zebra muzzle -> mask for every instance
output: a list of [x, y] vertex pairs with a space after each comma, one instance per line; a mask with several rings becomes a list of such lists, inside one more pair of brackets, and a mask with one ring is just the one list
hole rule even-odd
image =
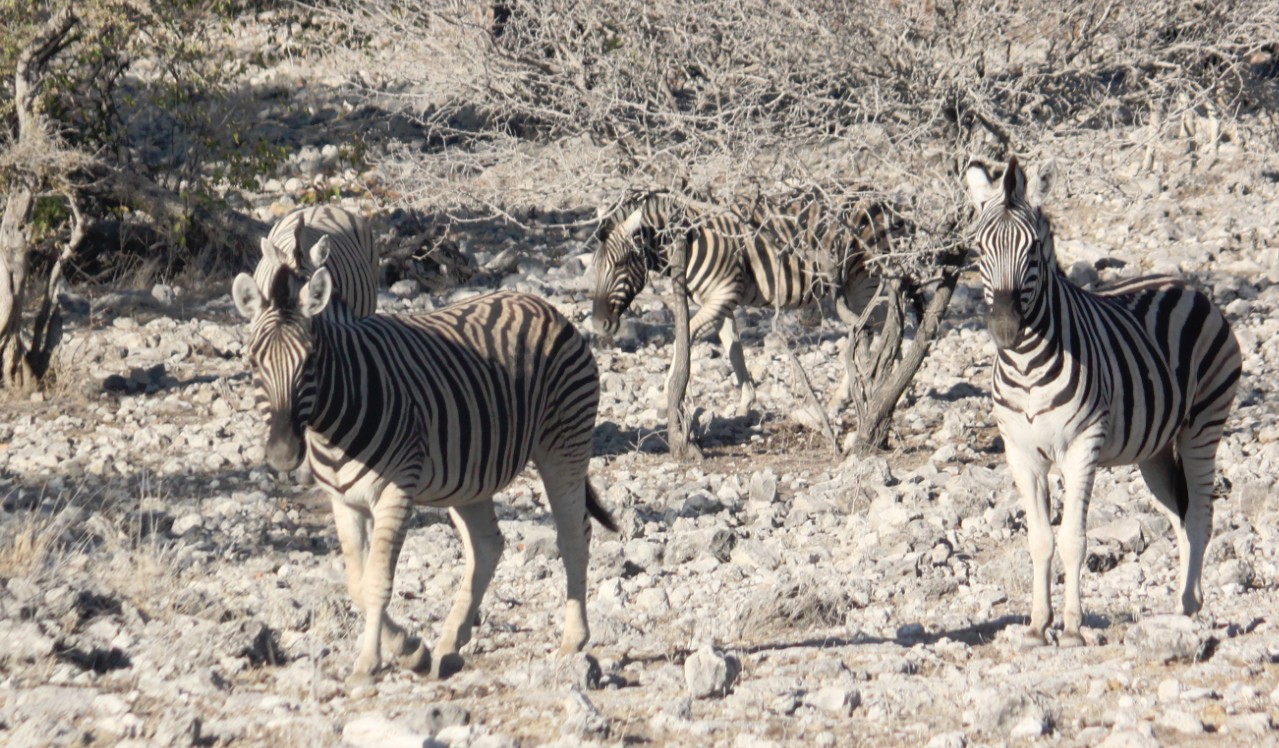
[[272, 417], [269, 421], [267, 442], [265, 448], [267, 462], [275, 469], [282, 472], [289, 472], [300, 466], [305, 452], [301, 432], [293, 426], [290, 418]]
[[1017, 303], [1011, 294], [996, 294], [989, 315], [989, 329], [996, 346], [1001, 350], [1015, 346], [1018, 341], [1022, 327], [1022, 318]]
[[611, 339], [616, 333], [620, 326], [620, 315], [613, 315], [609, 309], [607, 301], [595, 301], [592, 316], [592, 321], [595, 332], [606, 340]]

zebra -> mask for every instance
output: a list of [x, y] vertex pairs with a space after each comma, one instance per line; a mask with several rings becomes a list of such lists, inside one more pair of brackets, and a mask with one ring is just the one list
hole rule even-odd
[[262, 256], [252, 276], [261, 288], [268, 288], [275, 269], [282, 263], [307, 276], [319, 266], [313, 259], [317, 252], [316, 247], [323, 245], [318, 252], [328, 258], [328, 266], [338, 295], [356, 317], [372, 315], [376, 310], [379, 263], [378, 252], [368, 222], [361, 216], [336, 206], [324, 205], [298, 209], [288, 214], [275, 225], [261, 243]]
[[[558, 547], [566, 569], [568, 600], [560, 655], [581, 651], [589, 639], [585, 602], [591, 517], [613, 532], [617, 527], [587, 479], [599, 393], [598, 371], [588, 345], [572, 325], [548, 302], [530, 295], [500, 292], [469, 299], [427, 314], [354, 317], [333, 291], [333, 279], [320, 256], [308, 280], [284, 264], [275, 268], [264, 286], [242, 272], [231, 287], [237, 310], [250, 321], [248, 353], [257, 384], [257, 400], [267, 422], [266, 459], [281, 472], [297, 468], [305, 455], [316, 479], [329, 494], [345, 562], [349, 592], [365, 615], [364, 639], [350, 679], [354, 684], [369, 680], [380, 666], [382, 645], [397, 656], [402, 666], [443, 675], [462, 666], [458, 650], [470, 640], [479, 607], [504, 546], [492, 499], [532, 459], [539, 469], [557, 530]], [[414, 503], [447, 508], [463, 540], [467, 569], [433, 654], [386, 614], [395, 568]]]
[[971, 162], [966, 172], [967, 187], [978, 214], [975, 237], [985, 301], [990, 307], [989, 328], [998, 352], [993, 368], [993, 405], [1009, 465], [1026, 511], [1033, 570], [1031, 633], [1044, 642], [1053, 619], [1050, 600], [1051, 564], [1054, 551], [1047, 476], [1052, 463], [1061, 464], [1065, 491], [1059, 541], [1065, 576], [1063, 644], [1080, 644], [1082, 615], [1079, 581], [1086, 543], [1086, 516], [1097, 466], [1137, 464], [1148, 487], [1172, 522], [1179, 549], [1179, 587], [1182, 613], [1192, 615], [1202, 607], [1201, 571], [1212, 528], [1215, 455], [1242, 371], [1240, 347], [1225, 317], [1207, 295], [1172, 277], [1152, 276], [1121, 281], [1090, 292], [1071, 283], [1058, 264], [1049, 222], [1037, 204], [1050, 189], [1056, 171], [1045, 167], [1028, 190], [1028, 179], [1013, 157], [998, 183], [983, 163]]
[[[687, 241], [688, 252], [686, 272], [689, 296], [700, 306], [689, 322], [693, 340], [718, 327], [719, 341], [729, 359], [740, 394], [736, 413], [743, 416], [755, 402], [755, 388], [747, 369], [733, 311], [738, 305], [798, 308], [833, 294], [837, 313], [846, 324], [852, 324], [876, 295], [879, 283], [866, 262], [874, 255], [886, 252], [901, 224], [883, 203], [871, 201], [847, 201], [833, 210], [823, 208], [820, 194], [806, 191], [779, 202], [758, 199], [749, 209], [724, 212], [704, 209], [667, 193], [650, 193], [620, 221], [603, 225], [593, 263], [596, 274], [592, 316], [595, 327], [606, 338], [616, 334], [623, 313], [647, 282], [649, 270], [669, 274], [668, 242]], [[830, 407], [839, 408], [850, 398], [850, 379], [847, 370]]]

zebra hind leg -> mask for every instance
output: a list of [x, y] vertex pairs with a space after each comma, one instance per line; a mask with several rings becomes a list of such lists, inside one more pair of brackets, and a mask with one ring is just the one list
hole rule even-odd
[[459, 649], [471, 640], [473, 627], [485, 592], [492, 579], [504, 547], [504, 539], [498, 526], [493, 502], [490, 496], [477, 502], [450, 508], [449, 513], [461, 537], [466, 559], [465, 575], [458, 589], [452, 606], [444, 622], [441, 635], [433, 653], [432, 674], [437, 677], [447, 677], [461, 668], [463, 662]]
[[555, 656], [565, 656], [581, 651], [590, 639], [586, 608], [587, 572], [589, 556], [589, 544], [592, 530], [586, 502], [587, 487], [585, 465], [566, 465], [560, 460], [549, 459], [544, 455], [534, 457], [545, 488], [557, 531], [557, 545], [565, 566], [567, 593], [565, 612], [565, 626], [561, 644]]
[[748, 414], [755, 401], [755, 388], [745, 361], [743, 349], [735, 322], [735, 316], [730, 313], [722, 321], [719, 331], [719, 340], [732, 368], [736, 384], [740, 392], [739, 401], [736, 410], [736, 415], [743, 416]]
[[1191, 544], [1186, 522], [1189, 505], [1189, 497], [1184, 468], [1177, 456], [1173, 445], [1169, 444], [1161, 451], [1138, 465], [1145, 482], [1171, 523], [1178, 548], [1179, 570], [1179, 589], [1181, 593], [1183, 612], [1190, 614], [1199, 608], [1194, 604], [1194, 610], [1187, 610], [1187, 593], [1190, 574]]

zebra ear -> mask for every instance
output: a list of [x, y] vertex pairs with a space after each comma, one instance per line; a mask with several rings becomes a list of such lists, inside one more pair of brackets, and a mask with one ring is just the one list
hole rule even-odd
[[325, 235], [313, 244], [309, 251], [309, 256], [311, 267], [317, 269], [323, 267], [329, 258], [331, 251], [331, 245], [330, 236]]
[[1029, 180], [1026, 190], [1027, 197], [1035, 205], [1041, 204], [1053, 191], [1057, 183], [1058, 171], [1055, 160], [1049, 160], [1042, 165], [1035, 176]]
[[1026, 200], [1026, 175], [1019, 165], [1016, 156], [1011, 156], [1003, 178], [1003, 184], [1004, 202], [1006, 207], [1012, 207], [1015, 203]]
[[994, 185], [987, 167], [979, 161], [972, 161], [965, 171], [965, 179], [971, 201], [976, 208], [980, 209], [998, 194], [998, 188]]
[[331, 297], [332, 281], [328, 268], [320, 267], [312, 275], [310, 279], [302, 288], [299, 295], [299, 308], [302, 314], [308, 318], [318, 316], [328, 305]]
[[241, 273], [235, 278], [232, 288], [232, 295], [236, 308], [242, 316], [249, 320], [255, 319], [265, 305], [266, 300], [253, 277], [246, 273]]
[[261, 251], [264, 258], [277, 265], [282, 264], [278, 250], [268, 237], [263, 237], [260, 242]]

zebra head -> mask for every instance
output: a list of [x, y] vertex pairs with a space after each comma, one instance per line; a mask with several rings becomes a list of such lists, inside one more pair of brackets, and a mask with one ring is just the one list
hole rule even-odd
[[331, 298], [332, 282], [328, 269], [320, 266], [305, 283], [293, 269], [281, 264], [274, 270], [265, 293], [252, 276], [242, 272], [234, 281], [232, 295], [238, 311], [251, 322], [248, 351], [257, 387], [257, 401], [267, 420], [266, 454], [268, 463], [277, 470], [289, 471], [298, 467], [305, 455], [304, 426], [309, 415], [313, 396], [313, 385], [307, 372], [314, 344], [312, 319], [324, 310]]
[[615, 335], [620, 326], [620, 318], [646, 283], [649, 263], [646, 250], [637, 240], [636, 234], [643, 224], [643, 206], [637, 208], [623, 221], [605, 229], [600, 246], [592, 259], [596, 275], [592, 317], [596, 331], [608, 338]]
[[1038, 207], [1029, 201], [1028, 194], [1038, 200], [1050, 190], [1055, 173], [1051, 164], [1042, 169], [1029, 190], [1026, 176], [1014, 156], [1009, 162], [1002, 179], [994, 180], [984, 164], [974, 162], [967, 168], [966, 179], [970, 196], [978, 212], [975, 234], [985, 301], [990, 309], [989, 328], [997, 347], [1001, 350], [1017, 345], [1024, 331], [1039, 317], [1045, 296], [1045, 287], [1058, 269], [1047, 223]]

